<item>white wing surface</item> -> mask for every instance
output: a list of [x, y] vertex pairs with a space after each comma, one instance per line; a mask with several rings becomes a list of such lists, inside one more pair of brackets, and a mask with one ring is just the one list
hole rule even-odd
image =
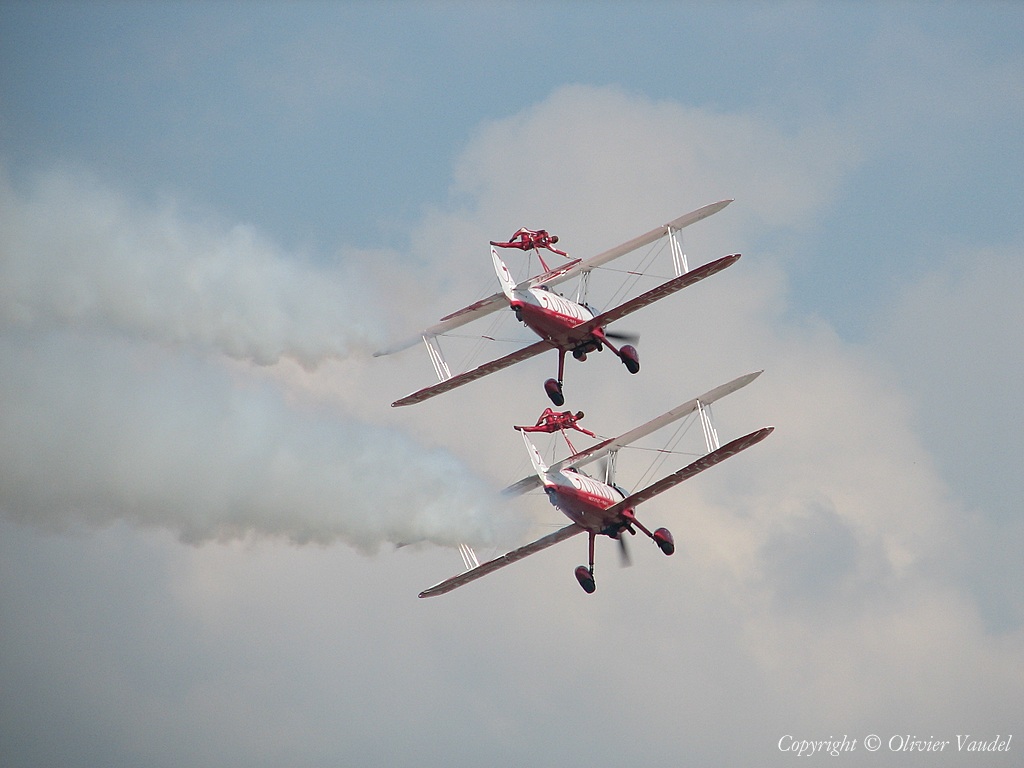
[[424, 598], [447, 593], [465, 584], [480, 578], [508, 565], [574, 536], [585, 530], [574, 523], [545, 536], [533, 542], [446, 580], [421, 592], [418, 597]]
[[503, 357], [485, 363], [475, 368], [419, 390], [392, 403], [392, 407], [398, 407], [418, 403], [520, 362], [552, 348], [548, 342], [542, 340], [520, 349]]

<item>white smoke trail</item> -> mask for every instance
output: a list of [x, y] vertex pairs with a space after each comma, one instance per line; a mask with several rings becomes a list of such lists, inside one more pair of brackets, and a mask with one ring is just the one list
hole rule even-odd
[[86, 180], [56, 171], [36, 178], [27, 194], [19, 194], [0, 173], [0, 323], [7, 326], [73, 325], [114, 329], [150, 340], [208, 346], [234, 358], [270, 365], [287, 356], [310, 368], [326, 359], [346, 357], [353, 346], [375, 345], [377, 324], [368, 314], [356, 281], [341, 266], [321, 267], [284, 254], [246, 225], [225, 230], [184, 220], [170, 204], [161, 209], [140, 208], [121, 196]]
[[346, 355], [368, 338], [343, 300], [367, 286], [346, 285], [337, 270], [298, 265], [242, 229], [222, 234], [192, 225], [171, 213], [136, 210], [114, 194], [52, 175], [25, 198], [0, 184], [0, 512], [12, 518], [57, 531], [79, 520], [100, 525], [117, 519], [173, 530], [187, 542], [267, 534], [299, 542], [343, 540], [368, 552], [384, 542], [490, 543], [503, 535], [490, 488], [463, 463], [446, 451], [425, 449], [400, 432], [369, 425], [330, 410], [297, 403], [246, 365], [228, 364], [218, 353], [263, 364], [288, 356], [309, 365]]
[[76, 520], [101, 524], [117, 519], [174, 530], [185, 540], [194, 541], [259, 534], [281, 535], [297, 542], [343, 540], [369, 551], [382, 542], [432, 541], [450, 545], [467, 538], [483, 543], [494, 536], [495, 509], [487, 504], [492, 491], [448, 452], [426, 451], [398, 432], [348, 421], [322, 409], [299, 410], [264, 382], [244, 378], [195, 357], [126, 340], [59, 332], [0, 335], [0, 352], [5, 370], [0, 382], [0, 505], [10, 517], [57, 530]]

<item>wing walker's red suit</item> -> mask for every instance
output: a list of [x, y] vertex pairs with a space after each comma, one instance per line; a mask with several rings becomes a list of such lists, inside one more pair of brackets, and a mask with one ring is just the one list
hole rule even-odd
[[507, 248], [518, 248], [524, 250], [529, 250], [535, 248], [545, 248], [565, 257], [567, 253], [553, 247], [558, 241], [558, 237], [551, 235], [545, 230], [531, 230], [524, 228], [519, 228], [507, 242], [500, 242], [490, 241], [493, 246]]
[[574, 414], [570, 411], [557, 412], [550, 408], [546, 408], [539, 418], [534, 426], [514, 426], [516, 430], [527, 432], [541, 432], [552, 433], [558, 430], [574, 429], [594, 438], [594, 433], [579, 426], [577, 422], [585, 416], [582, 410]]
[[581, 427], [577, 422], [584, 417], [584, 411], [578, 411], [575, 415], [570, 411], [557, 412], [549, 407], [545, 409], [534, 426], [515, 426], [514, 429], [524, 432], [538, 432], [553, 433], [557, 431], [561, 431], [571, 449], [575, 454], [575, 449], [565, 433], [566, 429], [573, 429], [591, 437], [596, 437], [595, 433]]
[[[564, 257], [568, 257], [567, 253], [552, 246], [558, 242], [558, 237], [550, 234], [545, 230], [532, 230], [520, 227], [507, 242], [489, 241], [492, 246], [507, 248], [516, 248], [526, 251], [536, 248], [539, 257], [539, 249], [544, 248]], [[542, 257], [541, 263], [545, 271], [550, 271]]]

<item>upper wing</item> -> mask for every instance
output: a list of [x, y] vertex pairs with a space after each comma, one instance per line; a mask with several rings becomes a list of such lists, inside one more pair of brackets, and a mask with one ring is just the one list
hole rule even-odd
[[508, 303], [503, 293], [497, 293], [488, 297], [445, 317], [438, 323], [428, 328], [414, 336], [395, 343], [388, 347], [373, 353], [374, 357], [386, 356], [406, 349], [416, 344], [425, 336], [436, 336], [473, 321], [498, 309], [507, 307]]
[[723, 209], [734, 200], [728, 199], [707, 205], [677, 218], [670, 222], [600, 254], [580, 262], [556, 277], [547, 281], [550, 286], [571, 279], [584, 272], [588, 271], [654, 242], [673, 231], [679, 230], [710, 216]]
[[502, 357], [483, 364], [478, 367], [417, 391], [392, 403], [392, 408], [417, 403], [443, 393], [534, 356], [546, 350], [551, 349], [551, 345], [545, 341], [538, 341], [533, 344]]
[[[734, 379], [668, 411], [661, 415], [617, 437], [604, 440], [567, 458], [552, 465], [549, 471], [559, 471], [567, 467], [578, 467], [592, 462], [613, 451], [635, 442], [665, 426], [694, 412], [698, 404], [709, 405], [721, 398], [744, 387], [758, 377], [764, 371], [756, 371]], [[522, 494], [539, 486], [540, 482], [536, 474], [524, 478], [504, 489], [502, 493], [509, 496]]]
[[535, 541], [446, 580], [420, 593], [419, 597], [423, 598], [443, 594], [453, 590], [458, 587], [482, 577], [494, 571], [585, 531], [574, 523], [559, 530], [545, 536]]
[[[534, 287], [540, 284], [551, 286], [566, 281], [657, 240], [671, 231], [678, 230], [697, 222], [721, 210], [731, 203], [731, 198], [704, 206], [629, 241], [583, 261], [577, 260], [526, 281], [526, 287]], [[375, 353], [374, 356], [382, 356], [401, 351], [419, 342], [422, 336], [439, 335], [473, 321], [507, 305], [504, 295], [499, 292], [444, 317], [436, 324], [413, 337], [403, 340]]]
[[752, 446], [766, 438], [773, 431], [775, 427], [766, 427], [731, 441], [674, 473], [669, 475], [620, 501], [608, 510], [608, 514], [615, 514], [646, 501], [691, 477]]

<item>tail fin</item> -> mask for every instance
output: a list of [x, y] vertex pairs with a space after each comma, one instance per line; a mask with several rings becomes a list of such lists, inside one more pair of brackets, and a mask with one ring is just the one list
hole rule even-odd
[[495, 271], [502, 288], [503, 293], [510, 302], [514, 299], [513, 295], [516, 284], [510, 274], [508, 269], [498, 255], [496, 249], [492, 246], [491, 253]]
[[535, 471], [542, 480], [548, 471], [548, 467], [543, 460], [538, 450], [532, 443], [525, 432], [521, 432]]

